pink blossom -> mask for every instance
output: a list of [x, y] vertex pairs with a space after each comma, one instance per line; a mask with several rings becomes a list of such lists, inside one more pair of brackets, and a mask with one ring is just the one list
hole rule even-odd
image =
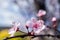
[[38, 34], [37, 35], [47, 27], [44, 25], [44, 21], [42, 20], [38, 20], [34, 26], [33, 31], [34, 29], [34, 34]]
[[36, 15], [39, 17], [46, 15], [46, 11], [42, 10], [39, 10], [38, 14]]
[[20, 26], [20, 23], [15, 23], [15, 21], [13, 27], [9, 30], [9, 34], [11, 34], [10, 38], [11, 37], [15, 35], [13, 34], [18, 30], [18, 26]]
[[56, 17], [53, 17], [52, 20], [53, 22], [57, 20]]

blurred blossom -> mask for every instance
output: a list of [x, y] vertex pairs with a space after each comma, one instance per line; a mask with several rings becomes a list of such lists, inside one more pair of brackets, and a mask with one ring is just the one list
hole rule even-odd
[[16, 33], [18, 29], [19, 31], [18, 27], [20, 26], [20, 23], [15, 23], [15, 21], [13, 27], [9, 30], [8, 34], [11, 34], [10, 37], [13, 37], [15, 33], [15, 31]]
[[57, 20], [54, 16], [52, 19], [53, 22]]
[[38, 14], [36, 15], [39, 17], [46, 15], [46, 11], [42, 10], [39, 10]]

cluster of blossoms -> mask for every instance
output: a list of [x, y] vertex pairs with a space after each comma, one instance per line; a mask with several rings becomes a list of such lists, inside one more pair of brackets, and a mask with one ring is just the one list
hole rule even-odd
[[[42, 19], [38, 20], [36, 18], [32, 17], [31, 19], [26, 22], [25, 26], [28, 31], [28, 34], [33, 35], [39, 35], [45, 28], [46, 30], [46, 26], [43, 20]], [[11, 34], [10, 38], [11, 37], [15, 35], [13, 34], [19, 30], [19, 28], [18, 28], [20, 25], [20, 23], [17, 23], [13, 22], [14, 25], [13, 26], [9, 31], [9, 34]], [[46, 15], [46, 11], [42, 10], [39, 10], [38, 14], [37, 12], [37, 17], [41, 17], [40, 18], [45, 15]], [[56, 18], [54, 17], [50, 20], [53, 22], [57, 21], [56, 20]]]

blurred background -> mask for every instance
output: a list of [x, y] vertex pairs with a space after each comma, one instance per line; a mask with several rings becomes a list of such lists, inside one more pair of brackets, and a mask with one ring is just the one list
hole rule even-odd
[[[22, 26], [25, 24], [26, 21], [29, 20], [31, 17], [36, 17], [36, 15], [40, 9], [45, 10], [48, 13], [45, 15], [45, 17], [44, 17], [45, 19], [44, 20], [46, 22], [46, 25], [50, 25], [51, 26], [49, 23], [50, 21], [49, 21], [49, 18], [56, 17], [58, 21], [57, 30], [59, 30], [60, 31], [60, 0], [0, 0], [0, 32], [2, 36], [2, 33], [4, 33], [5, 31], [2, 31], [2, 30], [6, 30], [6, 33], [7, 33], [7, 30], [10, 29], [11, 26], [12, 26], [12, 23], [14, 20], [15, 22], [20, 22]], [[22, 31], [26, 31], [26, 28], [25, 27], [22, 27], [22, 29], [21, 29]], [[51, 22], [52, 23], [52, 22]], [[23, 29], [24, 28], [24, 29]], [[7, 35], [7, 34], [6, 34]]]

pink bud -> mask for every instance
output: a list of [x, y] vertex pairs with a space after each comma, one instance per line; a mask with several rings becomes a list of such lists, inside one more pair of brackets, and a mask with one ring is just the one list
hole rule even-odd
[[56, 17], [53, 17], [52, 20], [53, 22], [57, 20]]
[[38, 14], [36, 15], [39, 17], [46, 15], [46, 11], [42, 10], [39, 10]]
[[27, 27], [29, 27], [31, 22], [29, 21], [27, 21], [26, 24]]

